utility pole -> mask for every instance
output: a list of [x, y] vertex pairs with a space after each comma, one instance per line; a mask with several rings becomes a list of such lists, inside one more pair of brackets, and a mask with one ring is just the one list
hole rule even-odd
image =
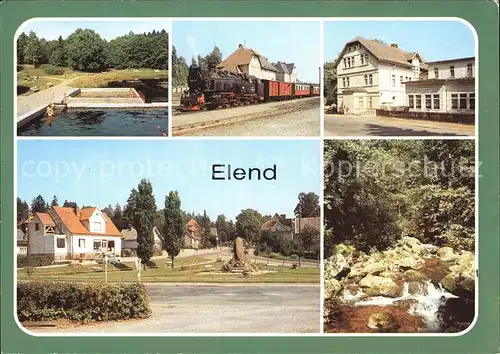
[[108, 256], [106, 253], [104, 257], [105, 271], [105, 283], [109, 282], [108, 281], [107, 266], [108, 260]]
[[302, 254], [301, 245], [301, 230], [300, 226], [301, 214], [301, 206], [299, 203], [298, 225], [298, 239], [299, 257], [299, 267], [301, 267], [301, 258]]

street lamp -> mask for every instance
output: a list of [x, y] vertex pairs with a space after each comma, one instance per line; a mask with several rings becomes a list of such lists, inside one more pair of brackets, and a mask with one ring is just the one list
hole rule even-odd
[[298, 215], [298, 242], [299, 260], [299, 267], [301, 267], [301, 257], [302, 253], [301, 248], [301, 230], [300, 226], [301, 214], [301, 206], [299, 203], [298, 208], [299, 206]]

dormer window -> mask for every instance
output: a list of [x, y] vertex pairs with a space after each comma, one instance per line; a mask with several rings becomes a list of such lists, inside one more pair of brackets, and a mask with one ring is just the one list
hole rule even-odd
[[93, 222], [93, 226], [94, 232], [102, 232], [102, 223], [100, 222]]

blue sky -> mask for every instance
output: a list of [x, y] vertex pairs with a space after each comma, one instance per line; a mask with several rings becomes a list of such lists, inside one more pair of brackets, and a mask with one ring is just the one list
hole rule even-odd
[[251, 21], [221, 21], [207, 22], [173, 21], [172, 33], [173, 37], [173, 44], [176, 48], [178, 55], [185, 57], [190, 66], [192, 56], [205, 56], [213, 50], [214, 45], [218, 46], [222, 53], [224, 59], [236, 50], [240, 43], [259, 52], [273, 62], [279, 61], [294, 62], [296, 66], [298, 79], [305, 82], [319, 82], [318, 68], [321, 64], [320, 55], [320, 29], [319, 22]]
[[[18, 196], [30, 204], [32, 199], [40, 193], [48, 203], [55, 194], [61, 204], [67, 199], [78, 204], [102, 207], [119, 203], [124, 206], [131, 189], [136, 187], [142, 177], [151, 179], [158, 209], [163, 208], [165, 195], [172, 190], [178, 190], [184, 211], [202, 213], [205, 208], [212, 220], [219, 214], [223, 214], [232, 219], [244, 208], [254, 208], [265, 214], [284, 213], [291, 215], [296, 205], [299, 192], [314, 192], [320, 195], [320, 145], [318, 141], [302, 140], [261, 141], [257, 140], [199, 140], [143, 141], [65, 140], [61, 141], [41, 140], [19, 140], [18, 145], [18, 164], [17, 168]], [[233, 168], [268, 167], [277, 164], [277, 181], [249, 180], [213, 181], [211, 174], [214, 163], [232, 164]]]
[[378, 38], [388, 43], [397, 43], [400, 48], [410, 52], [417, 51], [428, 61], [434, 61], [466, 57], [471, 57], [475, 55], [475, 43], [472, 31], [464, 23], [453, 21], [347, 21], [339, 22], [325, 22], [324, 29], [325, 53], [325, 61], [333, 61], [342, 50], [346, 42], [358, 36], [368, 39]]
[[57, 39], [60, 35], [65, 38], [79, 28], [93, 29], [102, 37], [108, 40], [127, 34], [131, 31], [138, 33], [149, 32], [153, 30], [160, 30], [164, 29], [168, 32], [168, 21], [164, 20], [130, 21], [61, 21], [47, 20], [39, 19], [28, 23], [22, 26], [20, 30], [27, 33], [33, 30], [40, 37], [50, 40]]

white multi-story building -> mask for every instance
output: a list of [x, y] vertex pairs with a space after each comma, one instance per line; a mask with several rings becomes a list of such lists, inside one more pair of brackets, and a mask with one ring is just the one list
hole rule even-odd
[[458, 113], [473, 113], [475, 109], [475, 57], [464, 58], [431, 62], [427, 63], [429, 68], [427, 79], [422, 80], [409, 83], [406, 88], [407, 102], [410, 111]]
[[74, 209], [66, 207], [53, 207], [46, 213], [35, 213], [28, 224], [27, 234], [28, 246], [28, 254], [50, 256], [55, 260], [92, 258], [97, 254], [103, 253], [121, 255], [121, 234], [108, 216], [97, 208]]
[[387, 45], [375, 40], [368, 40], [360, 37], [356, 37], [345, 45], [335, 64], [337, 71], [337, 103], [339, 112], [356, 114], [371, 113], [377, 108], [386, 107], [404, 106], [406, 102], [405, 87], [406, 82], [419, 79], [427, 71], [427, 65], [418, 53], [404, 51], [395, 44]]

